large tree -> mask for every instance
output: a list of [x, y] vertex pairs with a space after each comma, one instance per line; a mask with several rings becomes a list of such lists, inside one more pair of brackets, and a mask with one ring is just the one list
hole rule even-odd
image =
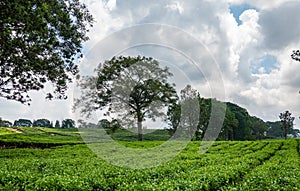
[[27, 1], [21, 0], [1, 0], [0, 5], [0, 97], [18, 101], [22, 103], [30, 103], [30, 98], [27, 91], [34, 90], [39, 90], [43, 88], [48, 81], [56, 88], [46, 96], [50, 99], [54, 97], [62, 99], [66, 97], [65, 92], [67, 88], [67, 83], [72, 81], [72, 75], [77, 74], [78, 70], [76, 63], [77, 59], [81, 56], [82, 43], [88, 39], [87, 34], [88, 28], [93, 24], [93, 19], [85, 5], [78, 0], [48, 0], [44, 1], [36, 0]]
[[172, 75], [167, 68], [161, 68], [158, 62], [152, 58], [143, 57], [139, 56], [135, 57], [127, 57], [121, 56], [119, 57], [115, 57], [110, 60], [106, 61], [96, 69], [97, 75], [96, 77], [87, 77], [83, 78], [80, 84], [81, 88], [83, 89], [82, 96], [75, 104], [75, 108], [81, 107], [81, 112], [88, 115], [95, 110], [107, 108], [107, 115], [113, 114], [121, 123], [123, 127], [125, 122], [125, 124], [136, 124], [138, 132], [138, 140], [142, 141], [142, 123], [147, 118], [154, 120], [158, 117], [162, 117], [165, 113], [164, 110], [168, 105], [172, 103], [177, 99], [177, 95], [173, 85], [169, 84], [166, 80]]
[[284, 111], [286, 112], [280, 113], [279, 117], [281, 121], [282, 125], [282, 128], [285, 139], [287, 139], [287, 135], [290, 130], [293, 129], [293, 122], [295, 118], [293, 117], [292, 116], [290, 112], [288, 111]]

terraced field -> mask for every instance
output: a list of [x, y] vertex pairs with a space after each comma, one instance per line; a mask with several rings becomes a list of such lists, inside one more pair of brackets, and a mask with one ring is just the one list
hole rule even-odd
[[[0, 149], [0, 190], [121, 190], [300, 190], [300, 156], [299, 152], [300, 144], [300, 140], [294, 139], [287, 140], [263, 141], [249, 141], [215, 142], [205, 154], [200, 154], [199, 149], [200, 142], [190, 142], [188, 146], [178, 155], [170, 161], [156, 167], [143, 169], [130, 169], [111, 165], [92, 152], [86, 144], [74, 144], [80, 139], [72, 132], [65, 132], [65, 135], [56, 135], [63, 136], [74, 145], [66, 145], [53, 147], [44, 149], [34, 148], [26, 148], [4, 149]], [[162, 141], [130, 142], [128, 141], [121, 144], [138, 149], [145, 149], [164, 143]], [[6, 130], [3, 134], [1, 130], [1, 139], [5, 136], [10, 135]], [[41, 135], [45, 141], [45, 135]]]

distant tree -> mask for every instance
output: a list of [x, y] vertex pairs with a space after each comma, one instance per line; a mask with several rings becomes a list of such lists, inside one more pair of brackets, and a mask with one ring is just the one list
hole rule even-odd
[[107, 115], [114, 114], [121, 123], [136, 124], [138, 131], [138, 140], [142, 142], [142, 123], [147, 118], [154, 120], [165, 115], [163, 108], [168, 107], [177, 96], [176, 92], [173, 86], [167, 82], [168, 77], [172, 76], [172, 75], [167, 68], [160, 68], [159, 63], [152, 58], [148, 58], [139, 56], [135, 57], [121, 57], [115, 57], [108, 61], [106, 61], [97, 68], [97, 77], [91, 77], [83, 78], [80, 85], [83, 90], [82, 96], [75, 104], [75, 108], [81, 108], [81, 113], [88, 115], [93, 111], [100, 109], [107, 109]]
[[54, 128], [55, 127], [56, 128], [60, 128], [60, 125], [59, 120], [56, 120]]
[[272, 122], [269, 121], [266, 123], [268, 127], [267, 133], [267, 137], [270, 138], [282, 138], [283, 136], [282, 123], [283, 122], [279, 121]]
[[110, 127], [110, 121], [106, 119], [101, 119], [100, 121], [99, 119], [98, 126], [105, 129], [109, 129]]
[[64, 119], [62, 122], [61, 128], [75, 128], [75, 121], [71, 119]]
[[[54, 93], [58, 99], [66, 98], [67, 83], [72, 81], [72, 74], [78, 74], [78, 68], [76, 64], [77, 58], [81, 57], [82, 43], [88, 40], [87, 34], [89, 26], [92, 26], [93, 18], [84, 4], [79, 0], [58, 0], [44, 1], [34, 0], [28, 1], [2, 0], [0, 4], [0, 97], [17, 101], [23, 103], [29, 103], [30, 99], [27, 91], [43, 89], [46, 83], [51, 82], [55, 88]], [[50, 100], [53, 96], [50, 92], [47, 96]]]
[[197, 90], [192, 88], [191, 85], [187, 85], [182, 91], [181, 89], [180, 96], [181, 113], [180, 120], [181, 118], [180, 124], [181, 128], [186, 129], [187, 129], [188, 132], [191, 139], [194, 137], [195, 132], [196, 132], [199, 121], [199, 115], [200, 111], [198, 99], [200, 95]]
[[180, 103], [176, 102], [175, 102], [168, 107], [167, 115], [167, 119], [166, 119], [168, 123], [170, 128], [169, 131], [171, 134], [175, 133], [180, 123], [181, 110], [181, 106]]
[[20, 120], [15, 120], [13, 126], [27, 127], [31, 127], [32, 126], [32, 122], [30, 120], [26, 119], [18, 119]]
[[290, 129], [289, 134], [293, 135], [294, 138], [299, 138], [300, 136], [300, 130], [298, 129]]
[[234, 113], [235, 117], [238, 121], [238, 127], [234, 129], [234, 133], [233, 131], [234, 136], [234, 140], [249, 140], [253, 139], [253, 137], [251, 133], [251, 117], [246, 109], [239, 106], [235, 104], [231, 103], [227, 103], [227, 107], [229, 108], [232, 113]]
[[202, 139], [208, 127], [211, 114], [211, 109], [212, 99], [206, 99], [202, 97], [197, 98], [199, 99], [200, 110], [199, 123], [197, 128], [197, 132], [196, 133], [197, 139]]
[[295, 118], [290, 115], [292, 114], [288, 111], [284, 111], [286, 112], [280, 113], [279, 117], [281, 120], [282, 124], [282, 128], [284, 135], [285, 139], [287, 139], [287, 135], [290, 129], [293, 129], [293, 122]]
[[12, 123], [6, 120], [3, 120], [0, 116], [0, 127], [11, 127], [12, 125]]
[[113, 134], [116, 130], [117, 130], [121, 128], [121, 126], [119, 122], [117, 121], [119, 120], [114, 119], [110, 122], [109, 127], [109, 128]]
[[266, 123], [262, 120], [256, 117], [252, 116], [250, 118], [251, 127], [251, 131], [253, 136], [253, 139], [258, 140], [256, 139], [260, 140], [266, 137], [266, 133], [268, 129], [268, 127]]
[[87, 122], [82, 119], [78, 119], [80, 120], [77, 120], [78, 128], [87, 128], [88, 126], [87, 127]]
[[51, 122], [47, 119], [37, 119], [36, 121], [35, 119], [32, 125], [34, 127], [48, 127], [48, 128], [52, 127], [51, 124]]
[[4, 120], [2, 121], [2, 125], [0, 126], [5, 127], [11, 127], [12, 125], [12, 123], [10, 121]]
[[238, 121], [235, 117], [234, 113], [228, 108], [226, 108], [226, 112], [225, 117], [223, 124], [223, 126], [220, 133], [219, 138], [219, 139], [224, 140], [234, 140], [234, 132], [238, 127]]

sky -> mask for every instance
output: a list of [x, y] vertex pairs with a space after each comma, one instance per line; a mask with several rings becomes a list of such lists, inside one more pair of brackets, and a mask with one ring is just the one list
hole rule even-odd
[[[156, 59], [163, 65], [168, 66], [174, 75], [172, 79], [176, 84], [177, 91], [182, 89], [186, 84], [190, 84], [199, 91], [202, 97], [213, 97], [223, 101], [233, 102], [247, 109], [249, 113], [266, 121], [274, 121], [279, 120], [279, 113], [289, 110], [296, 118], [295, 127], [300, 129], [300, 122], [298, 116], [300, 116], [300, 74], [300, 62], [293, 61], [290, 56], [293, 50], [300, 48], [300, 0], [275, 0], [271, 1], [251, 0], [229, 0], [145, 1], [136, 0], [118, 1], [82, 0], [88, 7], [96, 21], [89, 33], [90, 41], [85, 43], [83, 49], [84, 57], [79, 64], [82, 75], [93, 75], [93, 70], [99, 63], [116, 55], [141, 55], [150, 56]], [[0, 117], [12, 121], [19, 118], [26, 118], [30, 119], [47, 118], [52, 120], [68, 118], [79, 119], [79, 114], [72, 112], [73, 98], [77, 98], [79, 93], [75, 83], [70, 85], [68, 93], [69, 99], [64, 101], [60, 100], [50, 101], [44, 100], [44, 93], [54, 88], [50, 86], [39, 92], [31, 92], [32, 101], [31, 106], [27, 106], [0, 98]]]

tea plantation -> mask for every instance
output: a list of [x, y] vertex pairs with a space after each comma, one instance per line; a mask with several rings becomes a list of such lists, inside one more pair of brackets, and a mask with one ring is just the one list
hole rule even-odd
[[[19, 128], [23, 133], [19, 133], [0, 127], [0, 139], [1, 143], [0, 158], [0, 190], [92, 190], [96, 191], [105, 190], [300, 190], [300, 157], [299, 153], [300, 143], [299, 139], [279, 140], [215, 142], [204, 155], [199, 152], [200, 142], [196, 141], [190, 142], [187, 147], [171, 160], [159, 166], [145, 169], [134, 169], [118, 167], [110, 164], [92, 152], [89, 146], [83, 142], [80, 135], [76, 129], [71, 130], [39, 128]], [[161, 144], [165, 141], [149, 141], [137, 142], [128, 140], [119, 142], [128, 147], [139, 149], [147, 149]]]

